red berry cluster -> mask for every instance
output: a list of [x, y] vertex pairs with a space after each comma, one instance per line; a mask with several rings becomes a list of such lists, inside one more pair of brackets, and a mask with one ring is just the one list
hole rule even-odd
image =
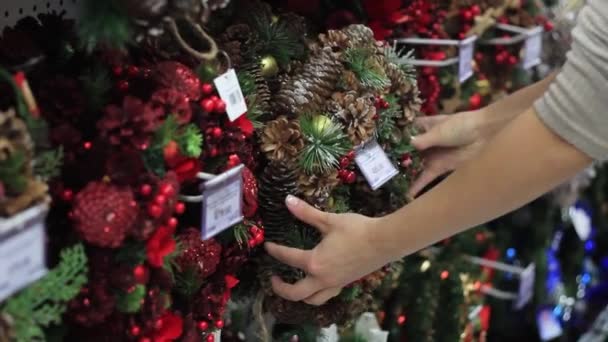
[[226, 106], [225, 102], [218, 97], [215, 93], [215, 90], [212, 84], [208, 83], [203, 83], [201, 86], [201, 90], [203, 94], [203, 99], [199, 103], [201, 107], [205, 112], [210, 113], [216, 113], [221, 114], [226, 112]]
[[144, 183], [140, 186], [138, 191], [139, 201], [145, 209], [140, 215], [141, 220], [138, 225], [138, 229], [134, 233], [138, 239], [148, 239], [159, 227], [164, 226], [173, 231], [178, 226], [179, 222], [177, 218], [172, 215], [176, 214], [180, 215], [184, 213], [186, 208], [184, 203], [178, 201], [179, 184], [178, 184], [174, 173], [170, 171], [164, 179], [155, 184]]
[[112, 68], [112, 72], [117, 79], [115, 87], [122, 93], [127, 93], [130, 89], [131, 85], [129, 81], [137, 77], [147, 77], [151, 74], [149, 69], [141, 69], [134, 65], [128, 65], [124, 66], [118, 65]]
[[354, 184], [357, 178], [355, 171], [351, 167], [353, 162], [355, 158], [355, 152], [351, 150], [348, 154], [340, 159], [340, 168], [338, 172], [338, 176], [341, 181], [346, 184]]
[[255, 225], [249, 228], [250, 239], [248, 241], [248, 245], [251, 249], [252, 248], [256, 247], [264, 243], [265, 239], [264, 230]]
[[466, 38], [467, 33], [471, 30], [475, 22], [475, 18], [481, 14], [481, 8], [476, 4], [469, 7], [465, 7], [461, 8], [460, 12], [460, 16], [462, 23], [460, 32], [458, 34], [458, 38], [462, 40]]
[[413, 163], [412, 155], [409, 153], [404, 153], [401, 158], [401, 166], [406, 169], [410, 167]]

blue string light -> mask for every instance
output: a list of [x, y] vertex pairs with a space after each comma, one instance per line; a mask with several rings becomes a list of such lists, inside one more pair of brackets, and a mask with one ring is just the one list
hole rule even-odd
[[507, 258], [510, 259], [514, 259], [516, 256], [516, 250], [513, 248], [508, 248], [506, 251]]

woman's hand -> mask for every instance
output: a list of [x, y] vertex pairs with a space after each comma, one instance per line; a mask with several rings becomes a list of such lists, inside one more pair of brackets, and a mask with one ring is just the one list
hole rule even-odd
[[308, 276], [294, 284], [285, 283], [278, 277], [273, 277], [272, 282], [273, 288], [276, 294], [288, 300], [295, 301], [303, 301], [312, 305], [321, 305], [330, 299], [338, 295], [343, 287], [375, 271], [391, 261], [399, 258], [398, 254], [391, 257], [387, 250], [377, 247], [374, 242], [374, 230], [379, 229], [377, 219], [354, 214], [333, 214], [320, 211], [310, 206], [302, 200], [289, 196], [286, 201], [288, 208], [298, 219], [315, 227], [323, 234], [323, 240], [312, 250], [302, 250], [281, 246], [271, 243], [265, 245], [267, 252], [276, 259], [286, 264], [304, 271]]
[[423, 151], [424, 165], [424, 170], [411, 187], [408, 193], [408, 197], [413, 198], [417, 196], [421, 190], [437, 178], [453, 170], [464, 162], [470, 160], [478, 154], [491, 136], [496, 132], [490, 127], [490, 123], [485, 120], [485, 114], [482, 110], [473, 112], [464, 112], [452, 115], [442, 115], [417, 118], [415, 124], [426, 133], [412, 138], [412, 143], [419, 151]]

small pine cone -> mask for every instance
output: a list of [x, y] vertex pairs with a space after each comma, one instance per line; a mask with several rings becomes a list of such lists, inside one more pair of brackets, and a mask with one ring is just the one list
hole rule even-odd
[[133, 194], [130, 189], [122, 189], [115, 186], [102, 182], [91, 182], [75, 196], [72, 216], [75, 230], [81, 234], [85, 240], [95, 246], [104, 247], [115, 248], [120, 246], [126, 236], [132, 229], [136, 220], [138, 211], [134, 201]]
[[357, 24], [351, 25], [341, 31], [348, 37], [351, 47], [368, 48], [374, 48], [376, 40], [375, 40], [373, 32], [370, 28], [364, 25]]
[[[34, 145], [25, 122], [16, 116], [15, 112], [12, 108], [4, 112], [0, 111], [0, 138], [7, 142], [0, 151], [0, 161], [2, 161], [9, 157], [12, 152], [17, 151], [24, 153], [26, 158], [30, 161], [33, 156], [34, 150]], [[10, 151], [4, 150], [10, 146]]]
[[224, 33], [219, 36], [218, 41], [219, 46], [228, 54], [233, 65], [238, 66], [242, 64], [243, 60], [243, 54], [247, 49], [247, 45], [252, 36], [252, 32], [249, 26], [245, 24], [234, 24], [236, 25], [229, 26]]
[[331, 95], [337, 84], [340, 76], [344, 69], [338, 55], [329, 49], [321, 49], [319, 50], [313, 50], [312, 55], [304, 65], [299, 73], [293, 76], [284, 82], [274, 100], [276, 105], [275, 112], [280, 113], [287, 113], [292, 116], [298, 115], [302, 113], [313, 113], [318, 112], [322, 109], [327, 98]]
[[199, 230], [192, 228], [179, 235], [178, 240], [182, 249], [182, 253], [175, 258], [175, 262], [181, 272], [189, 270], [195, 270], [201, 279], [205, 279], [215, 272], [220, 261], [221, 253], [222, 249], [220, 244], [213, 239], [207, 240], [202, 240]]
[[272, 241], [276, 234], [288, 229], [293, 226], [294, 219], [285, 204], [285, 199], [287, 195], [296, 193], [297, 189], [296, 181], [297, 177], [293, 168], [284, 163], [275, 162], [268, 165], [264, 170], [259, 181], [259, 196], [260, 214], [264, 224], [265, 230], [265, 236], [267, 240]]
[[358, 92], [361, 88], [361, 84], [358, 77], [357, 77], [355, 73], [349, 70], [345, 70], [342, 75], [342, 79], [344, 88], [345, 89], [349, 91], [354, 91]]
[[303, 148], [305, 143], [301, 132], [299, 122], [295, 120], [289, 120], [284, 115], [275, 120], [268, 122], [261, 135], [261, 150], [266, 153], [269, 160], [290, 163], [294, 163], [297, 159], [298, 154]]
[[355, 146], [357, 146], [369, 140], [373, 135], [376, 128], [375, 118], [376, 114], [376, 109], [373, 96], [369, 95], [359, 96], [355, 91], [350, 91], [345, 93], [339, 92], [333, 93], [332, 100], [340, 106], [340, 110], [334, 113], [334, 114], [345, 126], [350, 139]]
[[319, 45], [322, 47], [328, 47], [335, 51], [343, 51], [347, 49], [350, 45], [350, 38], [346, 33], [341, 30], [330, 30], [325, 33], [319, 34], [317, 43], [314, 44]]
[[304, 200], [321, 209], [325, 209], [327, 201], [330, 197], [332, 192], [340, 183], [337, 170], [333, 170], [333, 172], [327, 175], [309, 175], [303, 172], [300, 173], [298, 177], [298, 189]]

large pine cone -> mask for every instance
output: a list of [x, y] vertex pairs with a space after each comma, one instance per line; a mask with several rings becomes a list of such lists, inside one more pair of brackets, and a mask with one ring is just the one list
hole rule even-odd
[[295, 120], [289, 120], [286, 116], [281, 116], [275, 120], [268, 122], [261, 135], [261, 150], [266, 153], [269, 160], [287, 163], [294, 163], [297, 159], [298, 154], [303, 148], [305, 144], [300, 127], [299, 122]]
[[293, 116], [305, 113], [319, 113], [323, 107], [326, 100], [332, 93], [335, 88], [341, 74], [344, 69], [338, 55], [328, 48], [313, 51], [308, 61], [302, 68], [301, 73], [295, 75], [283, 83], [281, 89], [275, 97], [275, 112], [280, 113], [286, 113]]
[[266, 239], [270, 241], [280, 236], [281, 233], [293, 226], [294, 222], [294, 218], [286, 207], [285, 202], [286, 196], [290, 194], [295, 194], [297, 190], [296, 181], [296, 174], [293, 168], [288, 167], [286, 163], [270, 163], [264, 170], [259, 183], [259, 193], [260, 213], [264, 223]]
[[364, 95], [360, 96], [354, 91], [350, 91], [345, 93], [341, 92], [337, 92], [332, 95], [332, 100], [328, 104], [328, 108], [345, 126], [350, 139], [355, 146], [357, 146], [369, 140], [373, 135], [376, 128], [376, 110], [373, 95]]

